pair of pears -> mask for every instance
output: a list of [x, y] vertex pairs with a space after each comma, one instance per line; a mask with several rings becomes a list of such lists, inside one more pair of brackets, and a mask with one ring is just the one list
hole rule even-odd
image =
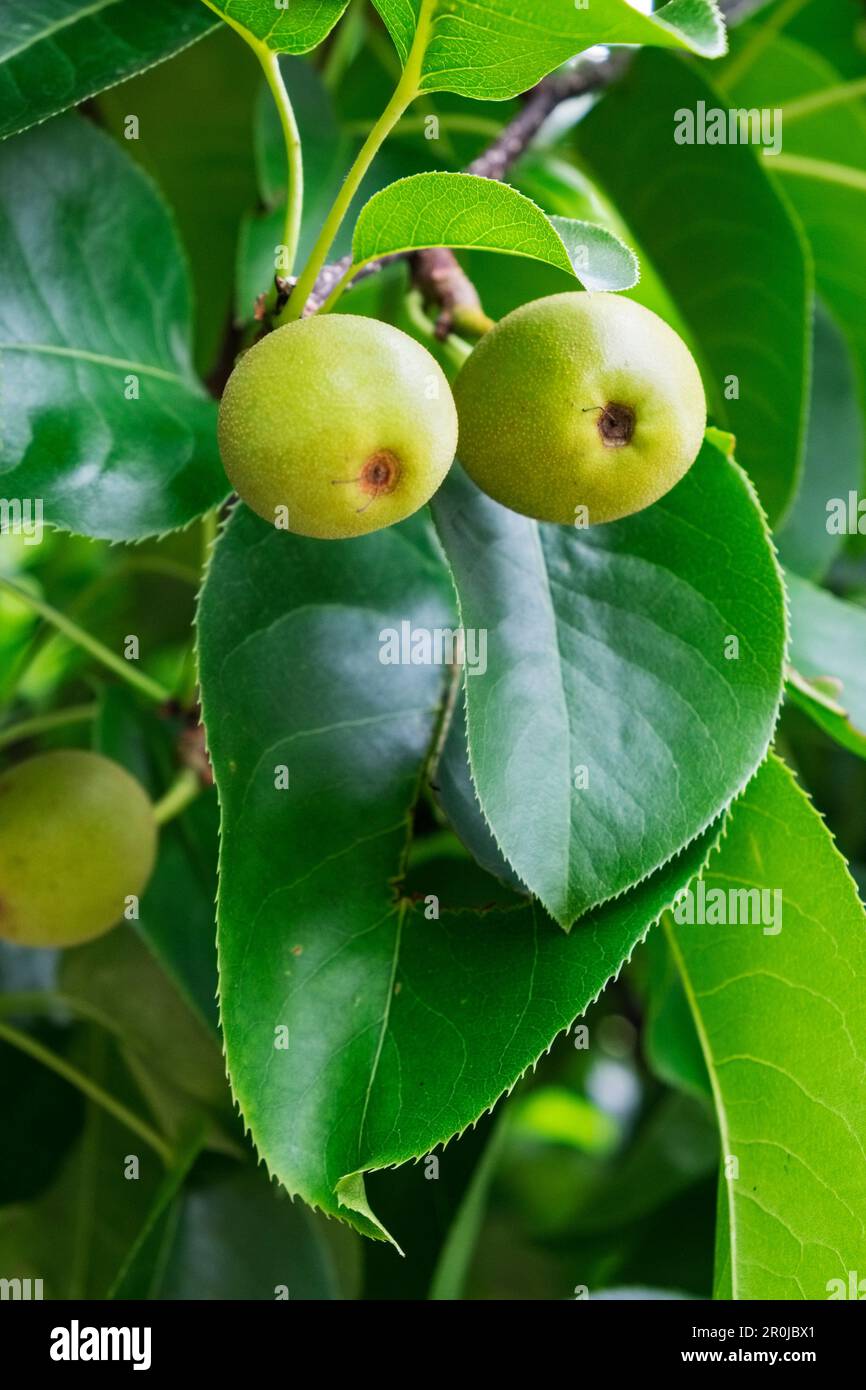
[[442, 484], [456, 454], [479, 488], [510, 509], [545, 522], [593, 524], [612, 521], [648, 507], [676, 485], [697, 457], [706, 425], [706, 403], [698, 368], [683, 341], [657, 314], [613, 294], [576, 292], [535, 301], [511, 313], [482, 339], [457, 376], [454, 392], [431, 353], [406, 334], [380, 321], [342, 314], [315, 317], [272, 331], [240, 359], [227, 385], [220, 410], [219, 441], [226, 472], [240, 497], [265, 520], [301, 535], [329, 539], [358, 536], [397, 523], [421, 508]]

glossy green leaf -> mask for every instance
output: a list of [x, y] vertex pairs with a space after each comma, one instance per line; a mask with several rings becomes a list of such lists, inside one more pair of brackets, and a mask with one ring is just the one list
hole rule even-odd
[[705, 838], [640, 889], [604, 909], [567, 938], [538, 908], [428, 916], [394, 889], [404, 870], [408, 824], [443, 696], [442, 668], [380, 663], [380, 633], [408, 621], [415, 630], [454, 623], [447, 577], [425, 523], [420, 520], [334, 547], [281, 534], [240, 508], [219, 541], [202, 597], [198, 631], [203, 705], [222, 807], [219, 955], [222, 1022], [232, 1088], [261, 1157], [288, 1189], [373, 1236], [383, 1234], [366, 1201], [363, 1174], [423, 1154], [473, 1122], [501, 1096], [590, 1002], [706, 856]]
[[721, 55], [726, 47], [724, 25], [714, 0], [672, 0], [653, 16], [643, 15], [623, 0], [593, 0], [589, 6], [580, 8], [555, 0], [373, 0], [389, 30], [404, 66], [411, 60], [419, 68], [418, 89], [424, 92], [445, 90], [472, 98], [494, 100], [508, 99], [528, 89], [573, 56], [597, 44], [650, 44], [689, 49], [711, 58]]
[[787, 574], [786, 581], [790, 601], [792, 638], [790, 658], [792, 673], [789, 689], [792, 697], [835, 741], [861, 757], [866, 755], [866, 608], [844, 601], [792, 574]]
[[720, 890], [729, 904], [731, 892], [755, 890], [781, 896], [781, 931], [767, 926], [772, 910], [756, 922], [720, 925], [673, 925], [670, 931], [711, 1074], [722, 1137], [724, 1234], [717, 1266], [717, 1295], [743, 1299], [828, 1299], [838, 1278], [847, 1292], [850, 1272], [861, 1268], [866, 1204], [866, 1099], [862, 1082], [866, 1008], [861, 983], [866, 967], [866, 919], [853, 882], [823, 822], [784, 765], [771, 757], [732, 812], [726, 836], [702, 876], [707, 890]]
[[862, 252], [862, 228], [866, 213], [866, 112], [861, 83], [846, 83], [823, 56], [788, 38], [777, 38], [761, 60], [743, 70], [739, 45], [732, 58], [728, 78], [721, 72], [727, 100], [746, 107], [757, 106], [781, 111], [783, 142], [781, 154], [765, 161], [801, 219], [814, 256], [818, 289], [851, 343], [858, 366], [861, 409], [866, 402], [866, 266]]
[[30, 127], [167, 58], [187, 46], [215, 27], [216, 21], [204, 8], [183, 0], [61, 0], [4, 0], [0, 31], [0, 138]]
[[493, 503], [455, 470], [432, 504], [458, 593], [462, 626], [487, 633], [487, 671], [466, 679], [469, 758], [478, 799], [500, 848], [521, 879], [564, 927], [652, 872], [713, 822], [763, 759], [774, 728], [782, 688], [785, 627], [781, 578], [762, 516], [741, 470], [709, 442], [681, 484], [651, 508], [620, 522], [584, 529], [539, 525]]
[[555, 226], [532, 201], [508, 185], [469, 174], [444, 172], [418, 174], [393, 184], [376, 194], [363, 208], [355, 228], [352, 250], [355, 270], [385, 256], [426, 247], [445, 246], [458, 249], [483, 249], [541, 260], [579, 278], [588, 288], [613, 290], [631, 287], [638, 277], [636, 257], [611, 231], [590, 223], [558, 219]]
[[0, 440], [0, 476], [5, 497], [42, 498], [46, 522], [60, 528], [114, 540], [138, 539], [185, 525], [224, 497], [228, 489], [218, 456], [215, 433], [216, 407], [193, 373], [190, 357], [190, 306], [186, 267], [172, 224], [152, 185], [101, 132], [74, 115], [6, 142], [0, 149], [0, 346], [3, 372], [3, 428]]
[[[644, 51], [577, 130], [578, 149], [602, 189], [607, 192], [671, 294], [695, 344], [714, 423], [736, 434], [739, 461], [752, 478], [771, 521], [777, 521], [790, 505], [798, 485], [805, 442], [812, 309], [810, 256], [800, 231], [770, 177], [771, 162], [746, 145], [677, 144], [674, 138], [677, 112], [724, 106], [728, 103], [709, 86], [705, 75], [669, 54]], [[689, 208], [689, 215], [672, 220], [672, 210]]]
[[289, 0], [289, 4], [276, 4], [274, 0], [204, 0], [205, 4], [234, 28], [246, 34], [273, 52], [296, 54], [306, 53], [316, 47], [325, 39], [344, 12], [350, 0]]

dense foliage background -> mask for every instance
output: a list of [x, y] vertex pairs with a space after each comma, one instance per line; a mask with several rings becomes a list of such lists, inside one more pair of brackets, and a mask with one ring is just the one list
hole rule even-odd
[[[0, 944], [0, 1278], [42, 1278], [46, 1297], [482, 1299], [654, 1296], [825, 1298], [866, 1278], [866, 934], [861, 896], [866, 882], [866, 504], [862, 504], [866, 367], [866, 13], [858, 0], [729, 3], [729, 52], [713, 0], [674, 0], [660, 22], [615, 0], [564, 13], [552, 0], [441, 4], [168, 0], [46, 0], [38, 14], [12, 0], [0, 26], [0, 748], [4, 764], [49, 746], [94, 747], [127, 766], [164, 810], [158, 864], [135, 921], [65, 953]], [[274, 249], [285, 241], [287, 176], [275, 65], [295, 106], [306, 184], [297, 269], [307, 263], [346, 171], [408, 72], [415, 97], [364, 178], [327, 258], [360, 265], [420, 247], [454, 245], [490, 317], [560, 289], [618, 289], [653, 309], [684, 334], [702, 369], [713, 425], [695, 467], [669, 497], [634, 518], [590, 531], [541, 526], [495, 505], [456, 470], [425, 514], [358, 542], [292, 538], [225, 501], [215, 404], [236, 355], [273, 311]], [[335, 308], [394, 323], [426, 344], [453, 378], [460, 355], [402, 255], [348, 289]], [[456, 625], [490, 630], [490, 672], [460, 691], [449, 671], [378, 663], [383, 627]], [[525, 94], [574, 55], [603, 42], [640, 45], [615, 62], [594, 48], [500, 183], [457, 179], [528, 105]], [[708, 888], [754, 887], [783, 895], [783, 927], [678, 924], [668, 909], [699, 872]], [[782, 147], [674, 142], [675, 112], [701, 107], [775, 112]], [[15, 524], [14, 499], [45, 502], [42, 539]]]

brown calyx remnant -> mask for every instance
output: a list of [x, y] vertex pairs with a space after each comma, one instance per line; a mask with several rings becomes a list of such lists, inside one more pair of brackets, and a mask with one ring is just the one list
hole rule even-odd
[[617, 403], [609, 402], [605, 407], [600, 407], [597, 427], [603, 443], [607, 448], [620, 448], [630, 444], [635, 430], [635, 412], [631, 407]]
[[361, 490], [373, 499], [393, 492], [399, 480], [401, 469], [400, 461], [394, 453], [386, 449], [375, 451], [365, 462], [358, 479]]

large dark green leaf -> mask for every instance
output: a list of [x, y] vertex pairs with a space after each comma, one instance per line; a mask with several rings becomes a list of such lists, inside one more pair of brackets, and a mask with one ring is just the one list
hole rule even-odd
[[782, 690], [785, 626], [781, 578], [762, 516], [742, 471], [708, 441], [694, 466], [678, 486], [653, 507], [618, 523], [584, 529], [539, 525], [492, 502], [456, 471], [434, 500], [434, 511], [455, 580], [463, 627], [487, 633], [487, 671], [466, 678], [469, 759], [478, 800], [500, 848], [523, 881], [563, 926], [645, 877], [714, 821], [761, 763], [772, 735]]
[[[866, 212], [866, 112], [861, 85], [846, 84], [824, 57], [789, 38], [778, 38], [765, 53], [764, 60], [741, 66], [746, 45], [737, 45], [728, 72], [720, 71], [726, 97], [735, 106], [777, 109], [782, 111], [784, 142], [780, 155], [766, 161], [801, 219], [814, 255], [818, 288], [849, 339], [858, 367], [861, 405], [866, 403], [866, 266], [862, 252], [862, 228]], [[844, 450], [844, 431], [840, 428], [839, 447]]]
[[31, 0], [4, 0], [0, 32], [0, 138], [32, 126], [173, 55], [215, 27], [217, 22], [205, 9], [187, 0], [79, 0], [42, 0], [35, 6]]
[[624, 0], [592, 0], [591, 5], [578, 7], [558, 0], [373, 0], [391, 34], [402, 62], [417, 72], [418, 91], [429, 92], [445, 90], [476, 99], [506, 99], [525, 91], [573, 56], [597, 44], [652, 44], [689, 49], [714, 58], [726, 48], [724, 28], [715, 0], [673, 0], [653, 16], [643, 15]]
[[103, 134], [76, 116], [67, 116], [4, 144], [0, 150], [0, 346], [3, 360], [3, 428], [0, 443], [0, 476], [6, 497], [42, 498], [46, 521], [61, 528], [115, 540], [138, 539], [184, 525], [219, 501], [228, 490], [216, 447], [214, 405], [195, 376], [190, 359], [190, 305], [186, 266], [172, 223], [149, 180]]
[[[654, 263], [675, 302], [697, 351], [714, 422], [736, 434], [739, 460], [754, 482], [772, 522], [789, 508], [798, 484], [804, 448], [811, 332], [811, 271], [806, 243], [769, 176], [770, 162], [745, 145], [676, 144], [675, 112], [697, 109], [699, 101], [711, 109], [727, 103], [707, 83], [706, 76], [671, 55], [646, 51], [578, 129], [579, 148], [601, 187], [608, 192], [633, 233], [640, 251]], [[671, 220], [676, 208], [689, 208], [689, 216]]]
[[[722, 924], [672, 925], [669, 933], [694, 1013], [712, 1083], [722, 1137], [723, 1172], [717, 1295], [743, 1299], [827, 1299], [831, 1280], [842, 1279], [846, 1297], [850, 1271], [862, 1268], [866, 1198], [866, 1096], [863, 1085], [866, 1008], [861, 982], [866, 968], [866, 917], [847, 869], [820, 817], [782, 763], [771, 757], [731, 814], [727, 834], [702, 877], [708, 891], [720, 891], [729, 905], [732, 893], [766, 892], [770, 911], [739, 922], [727, 907]], [[781, 894], [781, 917], [774, 912]]]
[[[569, 938], [533, 906], [484, 914], [443, 912], [437, 920], [393, 890], [403, 872], [408, 823], [443, 693], [442, 671], [426, 665], [385, 666], [379, 662], [380, 632], [408, 621], [415, 629], [453, 623], [447, 579], [422, 521], [333, 546], [283, 535], [239, 508], [217, 548], [203, 595], [198, 631], [204, 712], [223, 810], [218, 946], [222, 1018], [232, 1087], [262, 1158], [288, 1189], [372, 1235], [382, 1235], [364, 1195], [363, 1174], [425, 1153], [479, 1118], [595, 997], [680, 886], [697, 872], [707, 852], [706, 838], [640, 888], [588, 919]], [[289, 790], [278, 789], [280, 767], [289, 768]]]

